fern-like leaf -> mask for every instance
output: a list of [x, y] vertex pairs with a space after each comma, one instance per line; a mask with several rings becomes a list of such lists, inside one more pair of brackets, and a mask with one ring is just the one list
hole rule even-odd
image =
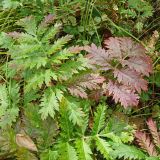
[[89, 146], [85, 141], [84, 139], [77, 139], [76, 142], [76, 146], [78, 154], [79, 160], [92, 160], [91, 153], [92, 155], [92, 152]]
[[151, 140], [149, 136], [145, 135], [147, 134], [140, 131], [137, 131], [135, 134], [136, 139], [139, 145], [143, 150], [144, 148], [144, 152], [145, 151], [151, 156], [157, 156], [158, 155], [154, 145]]
[[91, 46], [87, 46], [83, 48], [89, 53], [87, 56], [88, 60], [89, 58], [89, 63], [91, 64], [93, 69], [95, 68], [93, 67], [94, 65], [97, 66], [97, 65], [101, 67], [98, 68], [101, 70], [108, 70], [112, 68], [111, 64], [109, 63], [111, 59], [109, 57], [108, 51], [107, 53], [104, 48], [103, 50], [101, 47], [97, 47], [95, 44], [91, 44]]
[[87, 98], [87, 93], [84, 91], [87, 89], [92, 90], [97, 89], [99, 88], [99, 84], [102, 84], [104, 81], [105, 80], [104, 77], [101, 76], [97, 74], [89, 74], [87, 75], [87, 74], [82, 77], [80, 77], [77, 81], [76, 79], [76, 83], [73, 84], [69, 87], [68, 88], [69, 91], [72, 95], [83, 98]]
[[[56, 23], [54, 26], [54, 27], [49, 28], [48, 30], [43, 36], [41, 40], [43, 43], [48, 43], [49, 40], [54, 38], [56, 34], [60, 31], [61, 27], [61, 24]], [[43, 32], [42, 33], [39, 31], [43, 31], [44, 27], [42, 30], [39, 26], [40, 30], [39, 28], [38, 33], [39, 34], [41, 35]]]
[[[146, 50], [145, 49], [142, 45], [138, 43], [133, 41], [131, 38], [123, 37], [124, 38], [116, 37], [111, 37], [106, 39], [104, 42], [105, 46], [105, 49], [104, 49], [93, 44], [90, 46], [83, 47], [85, 48], [83, 49], [89, 53], [86, 57], [88, 58], [92, 70], [103, 71], [107, 71], [105, 75], [108, 82], [107, 87], [105, 91], [111, 95], [112, 95], [116, 103], [119, 102], [126, 108], [130, 106], [134, 106], [138, 105], [138, 101], [139, 97], [136, 93], [136, 92], [141, 93], [142, 90], [147, 92], [147, 82], [144, 78], [144, 76], [149, 76], [150, 73], [152, 73], [152, 61], [150, 57], [145, 54]], [[115, 81], [114, 85], [111, 81]]]
[[34, 90], [38, 88], [41, 88], [44, 83], [45, 83], [48, 87], [52, 79], [53, 80], [57, 80], [57, 75], [52, 71], [54, 70], [48, 69], [44, 71], [42, 70], [43, 71], [38, 71], [31, 76], [27, 81], [28, 82], [25, 88], [27, 92], [28, 91], [29, 91], [33, 89], [34, 89]]
[[[49, 25], [53, 23], [55, 19], [55, 16], [51, 14], [49, 14], [45, 16], [43, 21], [39, 24], [37, 31], [38, 35], [40, 36], [44, 35], [44, 32], [45, 34], [47, 30]], [[61, 23], [58, 29], [57, 25], [57, 23], [54, 27], [56, 28], [53, 29], [51, 26], [52, 29], [49, 31], [53, 30], [55, 30], [51, 33], [53, 33], [53, 37], [58, 31], [59, 33], [59, 31], [61, 28]]]
[[43, 21], [41, 22], [40, 26], [46, 27], [50, 24], [55, 20], [55, 16], [51, 14], [49, 14], [45, 16]]
[[129, 69], [127, 68], [123, 68], [125, 69], [118, 70], [118, 69], [114, 71], [114, 75], [116, 79], [116, 76], [119, 83], [124, 83], [122, 84], [127, 85], [132, 86], [130, 87], [134, 90], [137, 90], [139, 94], [140, 92], [141, 94], [141, 90], [147, 91], [147, 81], [143, 79], [141, 75], [137, 72], [134, 70]]
[[26, 17], [22, 19], [21, 19], [16, 23], [19, 25], [23, 27], [24, 27], [25, 31], [28, 31], [26, 32], [32, 35], [35, 35], [36, 34], [37, 26], [35, 19], [33, 16], [29, 16], [27, 17]]
[[55, 111], [58, 111], [59, 109], [59, 105], [58, 100], [54, 91], [50, 89], [49, 89], [45, 91], [43, 97], [42, 97], [40, 106], [42, 107], [39, 111], [39, 112], [41, 115], [42, 119], [46, 119], [48, 116], [49, 114], [53, 119], [55, 115]]
[[84, 50], [84, 47], [79, 46], [77, 45], [78, 46], [73, 46], [69, 48], [69, 51], [72, 53], [80, 53], [80, 51]]
[[64, 48], [66, 49], [61, 49], [61, 50], [54, 54], [53, 55], [51, 59], [51, 61], [55, 63], [56, 64], [60, 64], [65, 63], [62, 61], [67, 60], [75, 54], [71, 51], [69, 50], [71, 49], [68, 49]]
[[[19, 112], [19, 107], [18, 105], [20, 96], [19, 98], [19, 85], [13, 82], [11, 82], [8, 87], [11, 89], [9, 91], [6, 86], [7, 85], [0, 85], [0, 91], [1, 89], [0, 98], [0, 108], [1, 106], [0, 115], [0, 127], [4, 128], [5, 127], [8, 125], [11, 126], [13, 122], [15, 122]], [[13, 103], [10, 103], [11, 102]]]
[[86, 58], [80, 57], [76, 60], [67, 62], [68, 63], [63, 63], [59, 69], [58, 72], [59, 79], [67, 81], [65, 80], [71, 79], [74, 74], [78, 74], [80, 71], [84, 71], [88, 69], [88, 60], [87, 62]]
[[130, 69], [133, 69], [140, 73], [142, 73], [144, 75], [148, 76], [150, 75], [148, 74], [153, 72], [152, 65], [152, 61], [148, 56], [144, 55], [142, 56], [137, 56], [139, 57], [135, 56], [131, 57], [127, 60], [124, 60], [121, 62], [123, 66], [127, 65]]
[[71, 146], [67, 141], [66, 143], [60, 144], [60, 156], [59, 160], [78, 160], [76, 153], [76, 151], [73, 146]]
[[61, 115], [60, 118], [60, 127], [61, 131], [60, 134], [62, 139], [68, 140], [72, 137], [73, 133], [73, 123], [69, 120], [69, 116], [66, 106], [68, 105], [66, 101], [64, 99], [61, 103], [60, 114]]
[[97, 136], [95, 136], [96, 146], [97, 146], [97, 150], [100, 151], [101, 154], [108, 160], [113, 159], [111, 155], [112, 149], [109, 143], [103, 139]]
[[105, 46], [108, 50], [110, 57], [117, 57], [121, 59], [122, 58], [128, 56], [135, 56], [144, 55], [145, 53], [145, 48], [141, 45], [131, 40], [133, 39], [129, 38], [126, 38], [128, 37], [122, 38], [116, 37], [114, 38], [112, 37], [104, 41]]
[[78, 107], [80, 106], [75, 106], [77, 105], [73, 103], [69, 103], [68, 106], [69, 115], [69, 119], [73, 122], [74, 126], [76, 124], [80, 126], [84, 125], [83, 124], [83, 120], [84, 114], [81, 108]]
[[114, 85], [112, 81], [111, 81], [107, 84], [107, 88], [109, 92], [109, 95], [113, 95], [113, 99], [114, 99], [116, 103], [119, 102], [126, 108], [126, 107], [130, 106], [134, 106], [138, 105], [138, 102], [139, 96], [132, 91], [129, 87], [122, 85], [119, 86], [115, 84]]
[[156, 145], [156, 146], [160, 147], [160, 138], [157, 128], [156, 124], [151, 117], [149, 120], [148, 118], [147, 124], [151, 134], [153, 138], [153, 140]]
[[56, 42], [55, 40], [55, 42], [48, 51], [47, 53], [49, 54], [49, 55], [54, 53], [58, 51], [67, 43], [71, 40], [72, 36], [71, 35], [67, 35], [64, 37], [59, 38]]
[[47, 150], [43, 152], [42, 152], [40, 156], [40, 159], [43, 160], [57, 160], [58, 158], [58, 151]]
[[116, 158], [120, 159], [122, 158], [128, 160], [128, 159], [133, 160], [138, 160], [136, 159], [140, 160], [144, 160], [146, 157], [146, 155], [140, 150], [133, 146], [130, 146], [122, 143], [118, 144], [119, 145], [112, 143], [115, 145], [112, 145], [113, 150], [114, 149], [111, 154], [113, 155], [114, 159], [118, 159]]
[[94, 119], [94, 123], [92, 131], [93, 136], [94, 135], [98, 134], [101, 129], [103, 126], [105, 122], [105, 116], [106, 106], [104, 105], [99, 105], [97, 109], [97, 112], [95, 112]]
[[4, 85], [0, 85], [0, 92], [1, 90], [0, 95], [0, 103], [1, 105], [0, 116], [4, 114], [6, 109], [7, 109], [7, 108], [9, 104], [8, 96], [8, 92], [6, 86]]

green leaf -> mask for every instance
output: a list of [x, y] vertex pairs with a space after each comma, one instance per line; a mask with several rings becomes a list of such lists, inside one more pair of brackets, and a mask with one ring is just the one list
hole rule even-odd
[[69, 118], [71, 122], [72, 121], [74, 125], [76, 124], [80, 126], [84, 125], [83, 124], [83, 120], [84, 114], [81, 109], [82, 108], [78, 108], [80, 107], [75, 105], [77, 104], [72, 103], [68, 103]]
[[110, 139], [114, 142], [118, 144], [121, 143], [122, 143], [120, 137], [115, 135], [113, 132], [108, 133], [102, 135], [104, 136], [102, 137], [106, 137]]
[[152, 16], [153, 12], [153, 8], [149, 2], [145, 1], [133, 0], [135, 1], [131, 0], [128, 0], [128, 4], [130, 8], [136, 9], [136, 11], [140, 13], [141, 11], [142, 16], [140, 17], [145, 18]]
[[44, 77], [46, 85], [50, 85], [48, 84], [50, 83], [52, 78], [56, 80], [57, 80], [57, 75], [50, 69], [49, 69], [45, 71], [45, 73]]
[[127, 123], [121, 120], [117, 117], [114, 117], [114, 116], [110, 118], [108, 122], [106, 127], [105, 128], [102, 132], [104, 133], [108, 133], [112, 132], [116, 135], [119, 136], [122, 134], [120, 133], [127, 129], [132, 130], [132, 128], [129, 128], [127, 125]]
[[78, 154], [79, 160], [92, 160], [92, 156], [91, 158], [92, 152], [89, 146], [84, 140], [83, 138], [81, 139], [77, 139], [76, 142], [76, 146]]
[[122, 143], [120, 144], [113, 143], [112, 148], [115, 150], [111, 152], [113, 153], [112, 154], [115, 159], [118, 158], [130, 159], [130, 160], [134, 159], [132, 160], [140, 159], [138, 160], [145, 159], [146, 155], [139, 149], [133, 146], [130, 146]]
[[109, 143], [107, 142], [103, 139], [97, 136], [95, 136], [96, 146], [97, 146], [97, 150], [100, 151], [101, 154], [108, 160], [113, 159], [111, 156], [112, 149]]
[[62, 37], [58, 39], [58, 40], [54, 42], [53, 46], [49, 49], [47, 53], [49, 54], [49, 55], [54, 53], [62, 49], [63, 46], [71, 40], [72, 36], [68, 35], [64, 36], [66, 37]]
[[18, 148], [18, 149], [15, 155], [16, 155], [16, 159], [19, 160], [38, 160], [35, 154], [26, 149], [22, 148]]
[[10, 108], [12, 109], [7, 109], [3, 115], [3, 116], [0, 117], [1, 118], [0, 121], [0, 127], [4, 128], [9, 125], [10, 127], [14, 121], [15, 123], [16, 121], [16, 119], [19, 113], [19, 108]]
[[141, 22], [137, 22], [135, 25], [136, 30], [137, 28], [138, 33], [140, 33], [143, 29], [143, 25], [145, 25]]
[[21, 44], [28, 44], [32, 45], [36, 43], [37, 43], [37, 41], [36, 37], [27, 33], [21, 33], [17, 32], [18, 34], [18, 38], [16, 40]]
[[39, 114], [40, 113], [43, 120], [47, 118], [49, 115], [50, 115], [53, 119], [55, 115], [55, 111], [58, 111], [59, 109], [59, 105], [58, 100], [54, 91], [50, 89], [49, 89], [45, 91], [41, 100], [41, 102], [40, 106], [43, 107], [39, 110]]
[[57, 160], [58, 156], [58, 152], [56, 151], [48, 150], [44, 152], [40, 155], [40, 160]]
[[11, 126], [13, 121], [14, 122], [15, 122], [19, 112], [19, 107], [18, 105], [20, 97], [19, 96], [19, 85], [14, 82], [11, 81], [8, 87], [8, 88], [4, 85], [0, 85], [0, 108], [1, 106], [0, 115], [0, 127], [4, 128], [5, 127], [8, 125]]
[[30, 57], [32, 54], [36, 54], [34, 53], [39, 50], [41, 46], [37, 44], [31, 44], [33, 45], [27, 44], [23, 44], [19, 45], [14, 45], [10, 50], [11, 55], [13, 59], [21, 59]]
[[73, 146], [72, 146], [67, 142], [60, 145], [61, 146], [60, 149], [60, 155], [61, 153], [59, 160], [78, 160], [76, 153], [76, 151]]
[[146, 157], [146, 159], [144, 160], [159, 160], [159, 157]]
[[99, 133], [100, 129], [104, 126], [105, 120], [105, 116], [106, 106], [104, 105], [99, 105], [97, 109], [97, 113], [96, 111], [94, 117], [94, 122], [92, 131], [92, 135], [95, 135]]
[[28, 123], [30, 124], [29, 127], [30, 129], [33, 125], [34, 130], [35, 128], [39, 128], [42, 127], [44, 130], [43, 126], [43, 122], [41, 118], [41, 115], [37, 112], [39, 112], [39, 106], [35, 105], [31, 104], [33, 103], [29, 103], [27, 104], [26, 104], [24, 112], [24, 114], [26, 118]]
[[60, 116], [61, 114], [60, 119], [60, 126], [61, 132], [60, 134], [62, 139], [69, 140], [72, 136], [74, 134], [73, 129], [73, 123], [69, 120], [69, 116], [68, 111], [66, 107], [67, 105], [67, 101], [66, 103], [65, 98], [61, 103], [60, 112]]
[[37, 91], [33, 90], [31, 91], [33, 92], [30, 92], [24, 93], [24, 106], [27, 106], [31, 101], [35, 100], [41, 96], [38, 94], [37, 95]]
[[36, 35], [37, 25], [34, 17], [33, 16], [30, 16], [26, 17], [22, 19], [20, 19], [17, 23], [17, 25], [19, 25], [23, 27], [24, 27], [25, 31], [30, 34], [32, 35]]
[[17, 107], [18, 108], [19, 107], [18, 104], [20, 100], [20, 93], [19, 92], [20, 88], [19, 84], [14, 81], [12, 81], [9, 86], [9, 99], [10, 97], [12, 107]]
[[41, 88], [43, 83], [45, 82], [46, 85], [49, 86], [49, 82], [50, 83], [52, 79], [57, 80], [57, 76], [51, 69], [47, 69], [45, 70], [37, 71], [36, 73], [32, 74], [30, 74], [30, 76], [27, 81], [28, 82], [26, 86], [25, 87], [25, 88], [27, 92], [33, 89]]
[[127, 131], [129, 132], [121, 132], [120, 138], [123, 143], [128, 143], [133, 141], [134, 139], [134, 135], [132, 131]]
[[20, 4], [20, 2], [11, 0], [4, 0], [2, 1], [3, 9], [16, 9]]
[[78, 74], [80, 71], [84, 71], [87, 70], [88, 66], [88, 60], [87, 62], [86, 58], [81, 57], [79, 58], [78, 59], [73, 61], [69, 61], [65, 63], [62, 64], [58, 71], [58, 75], [60, 79], [64, 80], [68, 80], [70, 77], [71, 79], [74, 74]]
[[13, 45], [13, 41], [14, 42], [12, 38], [7, 35], [7, 33], [1, 32], [0, 35], [0, 46], [4, 48], [9, 48]]
[[4, 85], [0, 85], [0, 108], [1, 106], [0, 112], [0, 116], [4, 115], [5, 112], [9, 104], [8, 96], [8, 92], [6, 86]]
[[62, 50], [58, 52], [53, 54], [52, 58], [51, 56], [51, 61], [57, 64], [61, 64], [64, 62], [61, 60], [66, 60], [70, 58], [70, 57], [74, 55], [73, 53], [69, 53], [71, 52], [67, 49], [62, 49], [64, 50], [60, 49]]
[[32, 89], [36, 90], [34, 89], [41, 88], [43, 83], [44, 83], [44, 73], [40, 72], [38, 72], [34, 74], [26, 81], [28, 82], [25, 87], [25, 91], [28, 92], [32, 90]]
[[[49, 28], [49, 31], [48, 29], [47, 34], [46, 32], [42, 39], [43, 44], [44, 43], [48, 43], [49, 40], [55, 37], [55, 35], [59, 32], [61, 28], [61, 24], [57, 24], [57, 22], [54, 26], [54, 27]], [[42, 30], [39, 28], [40, 30], [39, 29], [38, 34], [42, 35], [40, 34], [43, 34], [39, 31]]]

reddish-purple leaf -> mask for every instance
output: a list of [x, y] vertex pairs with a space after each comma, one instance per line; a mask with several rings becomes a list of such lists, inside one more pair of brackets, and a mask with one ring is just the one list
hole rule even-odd
[[92, 46], [87, 46], [84, 48], [89, 54], [88, 53], [87, 57], [89, 60], [90, 64], [97, 66], [100, 66], [100, 70], [107, 70], [111, 69], [111, 64], [109, 62], [110, 60], [108, 52], [105, 51], [105, 49], [103, 49], [100, 47], [98, 47], [94, 44], [90, 45]]
[[50, 23], [54, 21], [55, 17], [55, 16], [51, 14], [47, 14], [49, 15], [45, 16], [44, 22], [49, 24]]
[[81, 47], [77, 45], [78, 46], [74, 46], [67, 49], [72, 53], [80, 53], [80, 51], [84, 50], [84, 47]]
[[94, 100], [97, 102], [99, 102], [100, 99], [103, 95], [103, 93], [101, 89], [96, 89], [98, 90], [94, 90], [88, 95], [89, 99]]
[[48, 14], [48, 15], [43, 18], [45, 19], [41, 22], [41, 26], [46, 27], [50, 24], [55, 20], [55, 16], [51, 14]]
[[121, 38], [117, 37], [111, 37], [104, 41], [106, 50], [93, 44], [90, 46], [84, 47], [84, 51], [85, 49], [89, 54], [86, 56], [89, 60], [89, 64], [91, 64], [91, 69], [94, 70], [103, 71], [107, 71], [105, 74], [109, 81], [112, 80], [113, 75], [114, 73], [114, 77], [115, 85], [111, 82], [108, 83], [108, 88], [110, 95], [112, 95], [116, 103], [120, 102], [125, 108], [129, 106], [134, 106], [138, 105], [138, 101], [139, 97], [135, 92], [141, 93], [142, 90], [147, 92], [147, 82], [143, 77], [144, 75], [147, 76], [152, 72], [152, 61], [150, 57], [145, 54], [146, 51], [144, 47], [140, 44], [134, 41], [130, 38], [124, 37]]
[[136, 140], [141, 148], [145, 150], [143, 151], [145, 151], [151, 156], [157, 156], [158, 155], [154, 145], [151, 140], [149, 136], [147, 136], [147, 134], [143, 132], [139, 131], [138, 130], [135, 134]]
[[114, 72], [114, 76], [115, 78], [117, 77], [118, 82], [131, 87], [131, 89], [136, 90], [139, 92], [137, 93], [141, 93], [141, 90], [147, 91], [147, 81], [143, 79], [141, 75], [137, 72], [134, 70], [132, 70], [128, 68], [124, 68], [120, 70], [116, 69]]
[[125, 57], [128, 57], [137, 55], [141, 55], [145, 54], [145, 48], [141, 45], [131, 40], [133, 39], [126, 37], [120, 38], [116, 37], [114, 38], [112, 37], [108, 39], [104, 42], [105, 46], [108, 50], [108, 53], [109, 51], [111, 57], [117, 57], [121, 59]]
[[9, 32], [6, 34], [14, 39], [18, 39], [20, 37], [21, 33], [15, 31], [13, 32]]
[[68, 87], [68, 89], [71, 95], [72, 95], [77, 97], [86, 98], [88, 97], [86, 92], [84, 91], [86, 90], [78, 86], [70, 86], [72, 87]]
[[118, 37], [114, 38], [115, 37], [110, 37], [110, 38], [104, 41], [105, 47], [106, 48], [107, 48], [109, 53], [111, 57], [118, 57], [122, 58], [122, 54], [120, 44], [120, 39]]
[[121, 52], [126, 54], [125, 55], [125, 56], [128, 55], [129, 57], [132, 56], [137, 56], [144, 55], [146, 51], [144, 47], [140, 44], [132, 40], [132, 39], [128, 37], [124, 37], [122, 38], [118, 38], [120, 39], [119, 42], [120, 40]]
[[101, 76], [97, 74], [89, 74], [87, 75], [86, 75], [80, 78], [75, 82], [73, 82], [73, 84], [68, 87], [69, 92], [73, 95], [79, 97], [83, 98], [87, 98], [86, 88], [87, 89], [92, 90], [97, 89], [99, 88], [99, 84], [101, 84], [105, 81], [104, 77]]
[[92, 74], [88, 75], [84, 77], [84, 82], [82, 78], [82, 81], [78, 84], [84, 88], [86, 88], [90, 89], [90, 90], [99, 88], [99, 85], [97, 84], [102, 84], [105, 80], [105, 78], [101, 76], [100, 76], [97, 74]]
[[156, 146], [160, 147], [160, 138], [156, 124], [153, 120], [152, 118], [149, 118], [147, 122], [148, 127], [152, 135], [154, 143], [156, 144]]
[[135, 91], [133, 91], [128, 87], [123, 85], [119, 85], [115, 84], [111, 81], [109, 81], [108, 85], [107, 83], [107, 88], [109, 92], [109, 95], [112, 95], [114, 100], [115, 100], [116, 104], [118, 102], [122, 103], [120, 104], [126, 108], [129, 106], [137, 106], [139, 101], [138, 102], [139, 97], [138, 95], [133, 92]]
[[132, 57], [127, 60], [125, 60], [121, 62], [123, 66], [127, 65], [130, 69], [133, 69], [140, 73], [144, 75], [149, 76], [149, 73], [152, 73], [152, 64], [151, 60], [148, 56], [144, 55], [143, 57], [141, 56], [137, 57], [139, 56], [136, 56]]

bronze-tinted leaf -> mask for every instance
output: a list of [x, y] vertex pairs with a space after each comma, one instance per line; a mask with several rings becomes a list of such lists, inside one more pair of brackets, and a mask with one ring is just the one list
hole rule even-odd
[[108, 85], [107, 83], [107, 88], [109, 92], [109, 95], [112, 95], [114, 100], [115, 100], [116, 104], [118, 102], [122, 103], [120, 104], [126, 108], [130, 106], [137, 106], [138, 104], [138, 102], [139, 96], [132, 91], [129, 87], [122, 85], [115, 84], [111, 81], [109, 81]]
[[116, 37], [115, 38], [113, 37], [110, 38], [104, 41], [105, 47], [107, 48], [109, 53], [111, 57], [117, 57], [122, 58], [122, 54], [120, 44], [120, 38]]
[[153, 69], [152, 71], [152, 61], [148, 56], [144, 55], [142, 56], [138, 56], [138, 57], [136, 56], [132, 57], [127, 60], [125, 60], [122, 62], [121, 62], [123, 66], [126, 65], [131, 69], [133, 69], [140, 73], [144, 75], [149, 76], [149, 73], [152, 73]]
[[127, 57], [134, 56], [140, 56], [145, 54], [146, 50], [142, 45], [134, 41], [129, 37], [122, 37], [124, 38], [119, 38], [120, 43], [121, 51], [122, 52], [124, 56], [129, 56]]
[[109, 63], [110, 60], [108, 52], [104, 49], [103, 49], [100, 47], [98, 47], [94, 44], [90, 45], [92, 46], [87, 46], [83, 48], [89, 53], [87, 56], [87, 57], [89, 60], [90, 64], [97, 66], [99, 66], [98, 68], [101, 70], [107, 70], [111, 69], [111, 65]]
[[13, 32], [9, 32], [6, 34], [14, 39], [16, 39], [20, 37], [21, 33], [15, 31]]
[[84, 50], [84, 47], [81, 47], [77, 45], [78, 46], [74, 46], [67, 49], [72, 53], [80, 53], [80, 51]]
[[78, 86], [70, 86], [72, 87], [68, 87], [68, 92], [69, 90], [70, 94], [77, 97], [86, 98], [88, 97], [87, 94], [84, 89]]
[[134, 70], [132, 70], [128, 68], [124, 68], [120, 70], [116, 69], [114, 72], [114, 76], [115, 78], [117, 77], [118, 82], [131, 87], [131, 89], [136, 90], [139, 92], [137, 93], [141, 93], [141, 90], [147, 91], [147, 81], [144, 79], [142, 77], [139, 73]]
[[154, 143], [155, 143], [157, 147], [160, 147], [160, 136], [158, 132], [158, 130], [156, 124], [153, 120], [152, 118], [149, 118], [147, 122], [148, 127], [152, 135]]
[[45, 16], [43, 21], [42, 21], [40, 25], [44, 27], [46, 27], [50, 24], [55, 20], [55, 16], [51, 14], [49, 14]]
[[149, 136], [148, 137], [146, 133], [141, 131], [137, 131], [135, 134], [136, 139], [139, 145], [143, 150], [144, 148], [144, 152], [145, 151], [151, 156], [157, 156], [158, 154], [153, 143], [152, 142]]
[[106, 79], [98, 74], [89, 74], [87, 75], [86, 75], [78, 79], [74, 82], [71, 83], [73, 83], [72, 85], [68, 87], [69, 92], [73, 95], [79, 97], [83, 98], [87, 98], [88, 97], [86, 91], [87, 89], [92, 90], [98, 89], [99, 88], [99, 84], [102, 84], [105, 80]]
[[38, 151], [36, 146], [32, 140], [28, 135], [24, 134], [16, 134], [16, 142], [18, 146], [23, 147], [28, 149], [29, 150], [38, 152], [36, 151]]
[[137, 56], [145, 54], [146, 50], [145, 49], [141, 44], [134, 42], [131, 38], [127, 37], [120, 38], [118, 37], [112, 37], [108, 39], [103, 43], [105, 43], [105, 47], [108, 49], [108, 53], [109, 52], [111, 57], [115, 57], [120, 58], [134, 56], [139, 55]]

